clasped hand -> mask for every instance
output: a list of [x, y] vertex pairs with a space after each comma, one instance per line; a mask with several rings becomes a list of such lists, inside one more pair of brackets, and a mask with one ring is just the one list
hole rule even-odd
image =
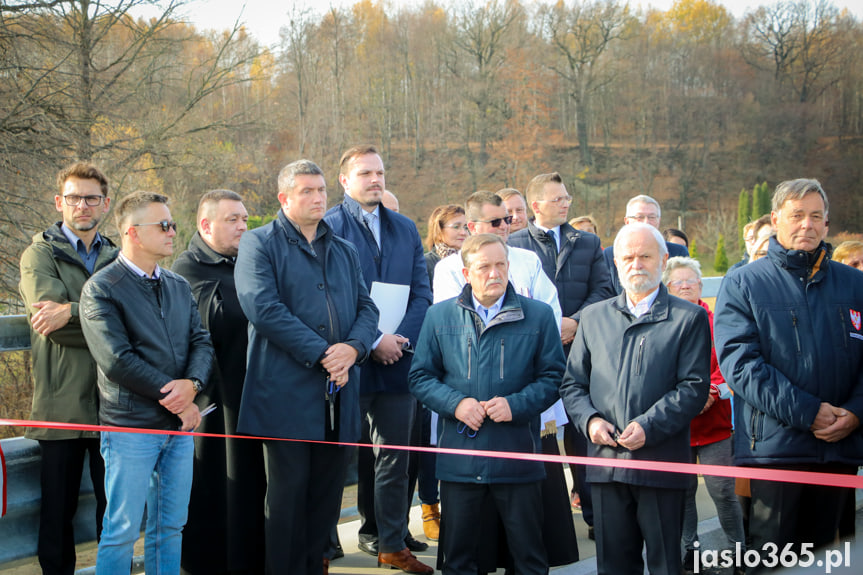
[[508, 401], [502, 397], [497, 396], [487, 401], [479, 401], [473, 398], [466, 398], [460, 401], [455, 411], [455, 415], [456, 419], [464, 423], [474, 431], [478, 431], [482, 425], [486, 417], [490, 418], [493, 422], [507, 422], [512, 421], [512, 413]]

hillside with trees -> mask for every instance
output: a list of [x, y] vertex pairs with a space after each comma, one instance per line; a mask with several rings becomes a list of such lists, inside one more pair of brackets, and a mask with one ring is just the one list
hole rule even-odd
[[303, 156], [325, 168], [333, 204], [340, 200], [336, 166], [342, 150], [358, 142], [378, 144], [388, 167], [387, 186], [400, 197], [403, 211], [424, 229], [426, 217], [437, 204], [460, 201], [476, 189], [522, 188], [534, 174], [561, 171], [574, 198], [571, 215], [593, 213], [607, 244], [621, 222], [626, 199], [638, 193], [654, 194], [663, 204], [663, 225], [683, 227], [709, 262], [721, 234], [730, 261], [739, 256], [738, 205], [741, 190], [796, 177], [818, 177], [831, 197], [831, 231], [860, 232], [863, 215], [859, 194], [863, 173], [863, 25], [825, 0], [784, 1], [755, 8], [736, 19], [719, 3], [708, 0], [679, 0], [667, 11], [638, 11], [618, 0], [524, 2], [500, 0], [445, 3], [435, 0], [412, 6], [366, 0], [318, 14], [286, 3], [280, 46], [265, 50], [242, 27], [215, 33], [199, 31], [178, 17], [181, 1], [164, 2], [160, 18], [133, 18], [131, 9], [150, 0], [4, 0], [0, 6], [0, 238], [0, 298], [6, 314], [18, 310], [17, 261], [32, 235], [55, 219], [53, 178], [60, 167], [79, 158], [99, 163], [112, 180], [112, 196], [144, 188], [169, 194], [181, 231], [180, 246], [192, 235], [196, 200], [207, 188], [231, 188], [244, 195], [253, 215], [276, 211], [275, 178], [281, 165]]

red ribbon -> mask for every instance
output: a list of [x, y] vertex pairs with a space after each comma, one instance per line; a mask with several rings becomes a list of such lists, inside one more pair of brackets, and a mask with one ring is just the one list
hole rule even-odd
[[[863, 476], [754, 467], [728, 466], [605, 458], [593, 457], [579, 457], [499, 451], [392, 445], [379, 446], [397, 450], [439, 453], [544, 462], [553, 462], [665, 472], [710, 475], [737, 478], [744, 478], [849, 488], [863, 488]], [[279, 438], [148, 429], [24, 420], [0, 419], [0, 425], [99, 432], [103, 431], [165, 435], [188, 435], [196, 437], [251, 439], [270, 441], [298, 441], [311, 443], [357, 447], [372, 447], [368, 444]]]

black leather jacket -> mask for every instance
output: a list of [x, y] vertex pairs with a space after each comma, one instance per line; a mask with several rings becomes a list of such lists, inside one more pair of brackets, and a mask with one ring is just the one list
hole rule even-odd
[[163, 268], [159, 280], [140, 277], [119, 258], [92, 277], [84, 286], [79, 309], [83, 331], [91, 352], [98, 365], [98, 384], [100, 395], [99, 419], [103, 425], [125, 426], [155, 429], [178, 429], [180, 419], [157, 402], [166, 395], [159, 390], [173, 379], [194, 378], [206, 383], [209, 376], [214, 353], [208, 332], [204, 329], [188, 281]]

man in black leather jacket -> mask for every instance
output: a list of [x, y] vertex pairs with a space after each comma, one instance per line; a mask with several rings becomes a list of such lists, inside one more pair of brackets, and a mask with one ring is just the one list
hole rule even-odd
[[[167, 196], [148, 192], [136, 192], [119, 201], [117, 219], [123, 245], [117, 260], [92, 277], [83, 289], [80, 307], [82, 329], [98, 368], [99, 414], [102, 425], [143, 428], [149, 430], [193, 430], [200, 423], [201, 415], [193, 400], [209, 376], [214, 353], [208, 333], [203, 327], [189, 285], [183, 278], [159, 267], [157, 261], [172, 254], [176, 228], [167, 205]], [[129, 571], [145, 505], [148, 511], [145, 551], [146, 572], [179, 573], [183, 526], [186, 521], [191, 482], [194, 445], [191, 436], [150, 433], [103, 432], [101, 438], [101, 450], [106, 466], [105, 480], [107, 504], [97, 559], [97, 574], [112, 574]]]

